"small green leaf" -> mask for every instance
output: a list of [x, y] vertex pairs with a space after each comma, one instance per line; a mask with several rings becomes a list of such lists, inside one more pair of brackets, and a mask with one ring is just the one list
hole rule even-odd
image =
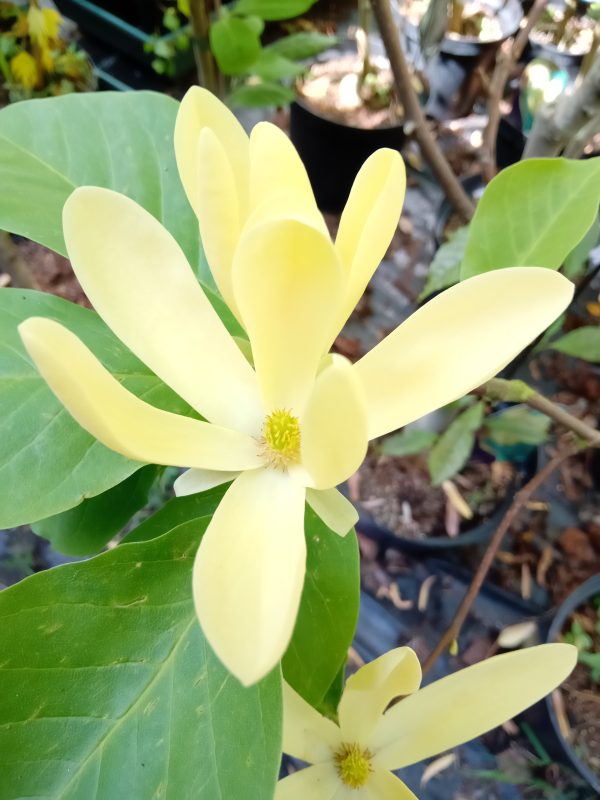
[[254, 687], [245, 688], [221, 666], [201, 633], [194, 610], [191, 588], [192, 567], [199, 539], [209, 519], [192, 520], [151, 541], [122, 545], [90, 560], [39, 573], [0, 593], [0, 624], [2, 628], [2, 656], [0, 660], [0, 795], [3, 799], [43, 797], [52, 800], [115, 800], [119, 798], [163, 798], [167, 800], [214, 800], [218, 798], [272, 799], [280, 761], [281, 721], [280, 677], [278, 669]]
[[583, 359], [595, 363], [600, 363], [600, 327], [588, 326], [584, 326], [569, 332], [559, 339], [548, 345], [551, 348], [569, 355]]
[[100, 551], [129, 521], [147, 502], [150, 490], [163, 468], [152, 465], [140, 469], [120, 484], [97, 496], [86, 500], [74, 508], [59, 514], [34, 523], [32, 527], [35, 533], [49, 540], [57, 551], [68, 555], [79, 556], [91, 555]]
[[529, 408], [525, 405], [518, 405], [490, 415], [485, 418], [485, 428], [490, 438], [499, 445], [514, 445], [518, 444], [539, 445], [547, 440], [551, 421], [547, 416]]
[[298, 61], [312, 58], [322, 52], [335, 46], [338, 41], [337, 37], [315, 32], [299, 32], [282, 38], [265, 47], [265, 51], [275, 53], [289, 59]]
[[464, 254], [469, 232], [469, 226], [463, 226], [452, 233], [447, 241], [443, 243], [437, 251], [431, 263], [426, 283], [419, 297], [420, 302], [432, 294], [442, 290], [459, 282], [460, 276], [460, 267]]
[[387, 455], [396, 456], [405, 456], [417, 454], [431, 447], [438, 440], [438, 434], [432, 431], [410, 426], [397, 433], [385, 438], [381, 444], [381, 452]]
[[264, 81], [274, 81], [294, 78], [306, 70], [303, 65], [295, 63], [291, 60], [276, 53], [263, 50], [259, 58], [252, 66], [250, 71], [259, 77]]
[[227, 102], [232, 107], [267, 107], [274, 106], [276, 107], [286, 105], [293, 101], [296, 95], [294, 91], [286, 87], [276, 83], [270, 82], [260, 82], [262, 83], [251, 84], [247, 83], [237, 88], [228, 95]]
[[249, 16], [245, 17], [246, 24], [259, 36], [263, 33], [265, 25], [264, 21], [260, 17], [256, 16]]
[[567, 256], [585, 235], [597, 215], [600, 198], [600, 157], [581, 161], [561, 158], [524, 160], [503, 170], [490, 182], [481, 199], [469, 227], [469, 235], [461, 271], [461, 280], [495, 269], [514, 266], [534, 266], [558, 269]]
[[472, 452], [475, 440], [475, 434], [481, 425], [484, 413], [484, 404], [480, 401], [463, 412], [452, 422], [433, 447], [429, 455], [428, 464], [433, 483], [437, 486], [457, 473], [466, 465]]
[[228, 15], [222, 17], [211, 25], [209, 35], [211, 48], [221, 72], [226, 75], [238, 75], [246, 72], [259, 57], [261, 50], [260, 38], [253, 24], [244, 19]]
[[238, 0], [233, 9], [233, 13], [240, 15], [256, 15], [267, 21], [273, 21], [289, 19], [302, 15], [312, 7], [317, 0]]
[[565, 276], [573, 281], [585, 272], [591, 250], [595, 248], [600, 241], [600, 220], [596, 216], [591, 226], [583, 238], [567, 256], [565, 259], [562, 271]]

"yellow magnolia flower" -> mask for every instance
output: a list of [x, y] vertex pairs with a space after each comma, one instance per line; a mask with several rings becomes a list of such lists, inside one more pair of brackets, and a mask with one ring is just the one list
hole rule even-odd
[[331, 529], [344, 536], [358, 518], [351, 504], [334, 488], [359, 468], [369, 441], [457, 398], [495, 374], [564, 310], [572, 295], [572, 286], [563, 276], [545, 269], [519, 268], [487, 273], [458, 285], [428, 303], [355, 365], [327, 352], [387, 248], [397, 224], [405, 187], [403, 161], [395, 151], [379, 150], [362, 167], [343, 214], [335, 244], [331, 242], [300, 159], [284, 133], [270, 123], [257, 124], [249, 139], [231, 112], [205, 89], [193, 88], [183, 99], [177, 121], [174, 143], [182, 182], [200, 221], [203, 244], [219, 289], [249, 335], [253, 365], [246, 359], [210, 305], [178, 244], [153, 216], [127, 197], [106, 189], [87, 187], [76, 190], [66, 202], [63, 218], [65, 241], [74, 270], [97, 312], [128, 348], [208, 421], [201, 421], [160, 410], [131, 395], [113, 378], [75, 335], [50, 319], [29, 319], [19, 327], [23, 341], [43, 377], [74, 418], [103, 444], [137, 461], [192, 468], [175, 483], [177, 495], [194, 493], [233, 479], [200, 544], [193, 574], [194, 599], [202, 629], [222, 662], [246, 685], [258, 680], [277, 664], [290, 641], [305, 576], [304, 506], [306, 500]]
[[[542, 698], [562, 682], [576, 665], [577, 651], [572, 645], [550, 644], [497, 656], [460, 671], [419, 690], [421, 670], [416, 654], [408, 646], [395, 649], [364, 666], [348, 679], [338, 709], [339, 725], [320, 715], [284, 682], [284, 714], [283, 751], [313, 765], [280, 780], [274, 800], [416, 800], [415, 795], [391, 771], [416, 763], [477, 737], [508, 720]], [[401, 701], [388, 708], [393, 699], [407, 695]]]
[[29, 53], [25, 51], [21, 51], [10, 60], [10, 67], [15, 80], [27, 89], [32, 89], [36, 87], [40, 79], [39, 69], [35, 58]]

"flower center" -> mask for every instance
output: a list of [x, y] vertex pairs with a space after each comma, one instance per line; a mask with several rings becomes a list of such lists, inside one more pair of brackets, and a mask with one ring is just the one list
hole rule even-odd
[[299, 420], [289, 410], [281, 409], [273, 412], [264, 420], [260, 442], [262, 454], [269, 466], [279, 469], [284, 470], [291, 464], [298, 462], [300, 457], [300, 429]]
[[367, 750], [360, 747], [356, 744], [352, 744], [344, 743], [334, 754], [334, 759], [338, 773], [343, 783], [351, 788], [356, 789], [361, 788], [367, 781], [373, 769], [371, 765], [372, 754]]

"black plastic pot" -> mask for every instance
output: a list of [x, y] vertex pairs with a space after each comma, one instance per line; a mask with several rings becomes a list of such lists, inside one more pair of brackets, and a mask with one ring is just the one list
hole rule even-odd
[[298, 99], [290, 106], [290, 136], [307, 170], [319, 208], [324, 211], [339, 212], [343, 209], [355, 177], [365, 160], [378, 149], [384, 147], [400, 150], [405, 140], [405, 134], [401, 124], [390, 127], [373, 129], [363, 129], [350, 126], [328, 119], [312, 110], [302, 99]]
[[[576, 589], [559, 608], [549, 628], [547, 642], [556, 642], [568, 619], [575, 610], [596, 595], [600, 594], [600, 572]], [[587, 764], [583, 762], [571, 746], [565, 739], [562, 734], [551, 695], [545, 698], [546, 706], [551, 723], [566, 760], [589, 784], [596, 792], [600, 793], [600, 777], [589, 768]]]
[[519, 127], [512, 122], [509, 118], [501, 117], [498, 128], [496, 143], [496, 164], [499, 171], [521, 160], [526, 145], [527, 139]]
[[[139, 0], [135, 3], [124, 4], [106, 1], [103, 6], [88, 0], [57, 0], [56, 5], [63, 14], [78, 24], [82, 31], [107, 44], [113, 49], [140, 63], [150, 67], [155, 57], [152, 52], [146, 52], [145, 48], [153, 38], [151, 34], [156, 19], [148, 5]], [[174, 78], [192, 70], [195, 62], [191, 45], [185, 50], [175, 49], [175, 54], [172, 61]], [[130, 19], [148, 19], [147, 31], [130, 23], [116, 13], [117, 8], [124, 17], [128, 14]], [[180, 30], [168, 33], [161, 37], [160, 41], [168, 44], [172, 42], [180, 35]], [[125, 5], [125, 11], [120, 9]]]
[[548, 60], [560, 69], [565, 69], [572, 83], [577, 78], [583, 59], [583, 54], [574, 54], [568, 51], [559, 49], [553, 44], [536, 42], [530, 35], [528, 49], [526, 55], [526, 60], [531, 60], [536, 58]]

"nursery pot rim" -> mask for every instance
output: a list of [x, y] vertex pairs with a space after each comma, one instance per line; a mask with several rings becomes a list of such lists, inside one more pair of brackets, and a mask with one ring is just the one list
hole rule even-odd
[[[594, 575], [573, 591], [559, 607], [551, 623], [546, 639], [547, 643], [555, 642], [565, 623], [572, 613], [587, 600], [600, 593], [600, 572]], [[566, 740], [561, 731], [551, 694], [544, 699], [554, 732], [567, 759], [573, 767], [587, 782], [594, 789], [600, 793], [600, 778], [577, 754], [573, 748]]]

